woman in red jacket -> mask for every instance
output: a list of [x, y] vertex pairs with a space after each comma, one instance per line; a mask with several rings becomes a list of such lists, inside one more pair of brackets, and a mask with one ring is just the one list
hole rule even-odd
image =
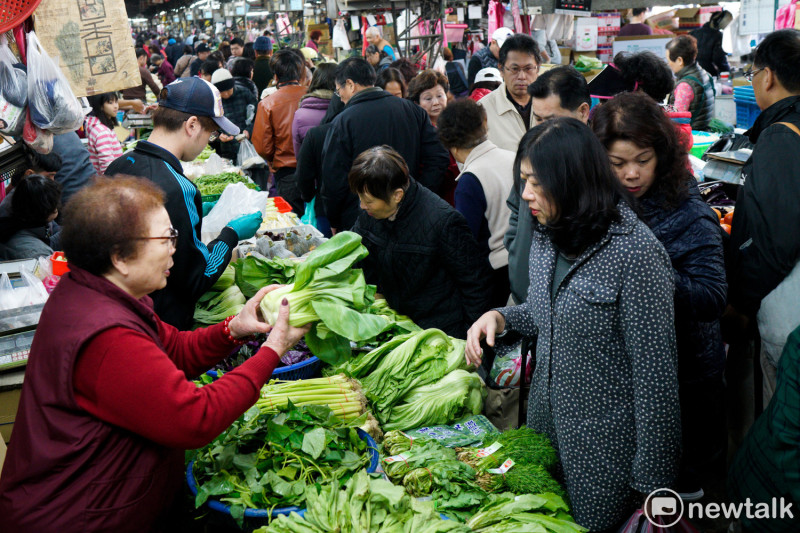
[[[205, 446], [257, 401], [261, 386], [267, 381], [283, 353], [297, 342], [306, 330], [288, 326], [289, 308], [285, 299], [277, 325], [271, 327], [257, 317], [258, 303], [274, 286], [262, 289], [241, 312], [218, 325], [190, 332], [180, 332], [157, 317], [148, 294], [165, 286], [177, 238], [164, 205], [164, 193], [146, 179], [117, 177], [113, 180], [101, 178], [75, 195], [66, 207], [61, 240], [72, 270], [62, 278], [44, 308], [31, 349], [16, 424], [0, 482], [0, 510], [4, 531], [144, 531], [172, 529], [170, 508], [181, 485], [184, 450]], [[225, 357], [250, 334], [271, 332], [258, 354], [211, 385], [199, 388], [189, 381]]]

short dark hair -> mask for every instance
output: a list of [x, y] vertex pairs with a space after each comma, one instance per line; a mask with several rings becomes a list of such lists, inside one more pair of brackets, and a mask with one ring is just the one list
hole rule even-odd
[[389, 82], [397, 82], [400, 86], [403, 97], [405, 97], [407, 88], [405, 79], [400, 71], [395, 68], [390, 67], [381, 71], [377, 76], [375, 86], [385, 89]]
[[403, 76], [405, 80], [407, 86], [411, 81], [417, 74], [420, 70], [407, 58], [402, 58], [395, 61], [390, 64], [390, 68], [395, 68], [400, 71]]
[[240, 38], [237, 37], [237, 38], [232, 39], [229, 44], [232, 46], [233, 45], [238, 45], [242, 47], [244, 47], [244, 41]]
[[310, 32], [309, 37], [312, 40], [316, 40], [322, 37], [322, 32], [319, 30], [314, 30]]
[[232, 76], [237, 77], [242, 77], [249, 78], [254, 68], [254, 61], [248, 58], [240, 57], [234, 61], [231, 67], [230, 71]]
[[794, 93], [800, 93], [800, 51], [800, 32], [796, 29], [782, 29], [769, 34], [756, 48], [753, 64], [757, 68], [769, 67], [774, 72], [782, 86], [788, 91]]
[[282, 83], [299, 80], [304, 66], [304, 61], [299, 58], [297, 53], [292, 49], [288, 49], [284, 48], [276, 52], [270, 60], [270, 67], [277, 79], [277, 83]]
[[243, 58], [249, 59], [254, 62], [256, 56], [253, 42], [249, 42], [244, 45], [243, 54], [240, 59]]
[[193, 54], [193, 50], [192, 46], [188, 45], [184, 45], [183, 48], [183, 55], [191, 55]]
[[61, 156], [57, 153], [52, 151], [47, 154], [42, 154], [25, 145], [29, 168], [36, 173], [47, 172], [57, 172], [61, 170], [63, 163]]
[[143, 48], [140, 47], [135, 49], [136, 57], [137, 59], [142, 56], [147, 56], [147, 53], [144, 48]]
[[500, 65], [504, 65], [509, 52], [518, 52], [533, 56], [537, 65], [541, 65], [541, 56], [538, 43], [529, 35], [516, 33], [507, 38], [500, 49], [498, 63]]
[[[224, 66], [227, 59], [221, 50], [217, 50], [208, 54], [207, 60], [219, 61], [220, 67]], [[230, 54], [227, 55], [230, 56]]]
[[657, 162], [655, 173], [656, 179], [648, 194], [663, 195], [665, 208], [676, 208], [688, 195], [688, 181], [691, 176], [687, 168], [687, 155], [685, 147], [680, 141], [675, 125], [657, 103], [647, 95], [639, 92], [620, 94], [598, 107], [593, 116], [592, 128], [602, 144], [608, 149], [618, 140], [628, 141], [643, 149], [651, 148], [655, 151]]
[[[162, 106], [159, 106], [152, 112], [153, 128], [162, 128], [169, 132], [174, 132], [180, 130], [185, 122], [194, 115]], [[198, 120], [205, 131], [216, 131], [219, 127], [212, 118], [205, 116], [197, 116]]]
[[680, 35], [680, 36], [673, 38], [666, 46], [670, 60], [672, 61], [676, 61], [678, 57], [682, 58], [685, 66], [689, 66], [695, 63], [698, 51], [696, 38], [690, 35]]
[[383, 145], [370, 148], [358, 155], [354, 161], [348, 176], [348, 180], [351, 191], [356, 194], [366, 193], [385, 202], [389, 202], [392, 193], [399, 188], [405, 190], [409, 184], [409, 173], [407, 164], [399, 153], [389, 146]]
[[162, 61], [164, 60], [164, 58], [161, 54], [157, 53], [152, 53], [150, 57], [151, 62]]
[[103, 108], [102, 110], [104, 104], [110, 102], [112, 103], [118, 101], [118, 96], [116, 92], [108, 92], [97, 95], [91, 95], [87, 97], [88, 102], [92, 109], [90, 115], [97, 117], [101, 123], [110, 129], [113, 129], [118, 123], [116, 116], [114, 117], [110, 117], [104, 113]]
[[337, 67], [335, 73], [335, 82], [341, 86], [345, 84], [348, 79], [359, 85], [366, 87], [374, 86], [376, 78], [376, 74], [374, 69], [365, 59], [358, 57], [352, 57], [344, 60]]
[[426, 69], [418, 74], [409, 84], [406, 96], [407, 99], [418, 104], [420, 100], [421, 93], [434, 88], [438, 85], [442, 87], [446, 94], [449, 90], [449, 82], [447, 76], [437, 71], [430, 69]]
[[221, 68], [220, 63], [217, 59], [212, 59], [210, 58], [202, 62], [200, 69], [200, 73], [211, 76], [217, 70]]
[[647, 8], [633, 8], [632, 11], [632, 16], [638, 16], [646, 12], [647, 10]]
[[333, 91], [336, 89], [335, 80], [336, 65], [332, 63], [321, 63], [315, 68], [307, 93], [311, 93], [317, 90], [326, 90]]
[[[99, 276], [109, 271], [112, 266], [111, 257], [116, 254], [125, 259], [135, 257], [143, 241], [135, 239], [146, 236], [148, 228], [148, 215], [159, 208], [164, 208], [165, 193], [149, 179], [118, 175], [113, 178], [99, 177], [73, 195], [65, 206], [61, 234], [61, 245], [70, 264]], [[124, 220], [126, 224], [120, 224], [119, 220]]]
[[638, 83], [638, 90], [642, 91], [658, 102], [662, 102], [674, 89], [674, 75], [664, 60], [650, 51], [641, 51], [636, 53], [620, 52], [614, 57], [614, 63], [624, 80], [635, 87]]
[[22, 178], [16, 186], [11, 201], [11, 215], [27, 227], [36, 227], [44, 225], [55, 210], [59, 208], [61, 200], [62, 188], [61, 184], [53, 180], [38, 174], [31, 174]]
[[564, 110], [575, 111], [584, 103], [591, 105], [591, 97], [585, 77], [572, 66], [561, 66], [552, 69], [540, 75], [528, 88], [528, 93], [532, 98], [541, 99], [547, 98], [552, 95], [557, 95], [560, 101], [560, 105]]
[[538, 125], [527, 132], [521, 140], [514, 163], [514, 175], [517, 181], [521, 181], [521, 163], [526, 160], [531, 166], [544, 195], [554, 209], [552, 217], [544, 227], [534, 222], [538, 230], [547, 233], [556, 248], [568, 255], [577, 255], [603, 237], [612, 223], [621, 219], [617, 204], [622, 199], [628, 199], [628, 195], [613, 172], [606, 150], [588, 127], [575, 118], [559, 117]]
[[463, 98], [450, 103], [442, 112], [437, 122], [437, 130], [440, 141], [447, 149], [456, 148], [466, 149], [473, 148], [486, 140], [488, 130], [486, 122], [487, 117], [485, 109], [476, 102], [468, 98]]
[[378, 55], [382, 58], [387, 56], [386, 52], [380, 49], [375, 45], [373, 44], [369, 44], [365, 50], [365, 55], [376, 54], [380, 54]]

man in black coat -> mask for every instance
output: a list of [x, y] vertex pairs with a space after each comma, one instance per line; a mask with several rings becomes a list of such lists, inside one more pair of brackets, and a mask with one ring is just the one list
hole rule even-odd
[[713, 77], [719, 76], [721, 72], [730, 72], [731, 70], [726, 54], [722, 47], [722, 41], [723, 37], [722, 30], [729, 25], [732, 19], [731, 13], [727, 11], [720, 11], [713, 14], [710, 20], [701, 27], [689, 33], [697, 39], [697, 47], [698, 49], [697, 60], [701, 67]]
[[360, 213], [358, 199], [348, 188], [348, 174], [356, 156], [372, 146], [387, 145], [398, 151], [408, 165], [411, 174], [417, 176], [419, 183], [436, 193], [441, 186], [443, 175], [449, 164], [449, 154], [441, 144], [425, 110], [409, 101], [392, 96], [383, 90], [374, 86], [376, 73], [366, 60], [359, 58], [348, 58], [336, 68], [336, 81], [337, 93], [346, 107], [334, 121], [325, 139], [321, 195], [331, 227], [342, 231], [352, 227]]
[[399, 153], [386, 145], [368, 149], [357, 157], [349, 174], [349, 188], [357, 194], [363, 210], [352, 230], [360, 235], [369, 254], [361, 263], [367, 281], [376, 285], [392, 308], [408, 316], [422, 328], [437, 328], [454, 337], [466, 338], [466, 331], [490, 306], [491, 268], [486, 255], [482, 253], [463, 216], [438, 196], [409, 177], [408, 168]]

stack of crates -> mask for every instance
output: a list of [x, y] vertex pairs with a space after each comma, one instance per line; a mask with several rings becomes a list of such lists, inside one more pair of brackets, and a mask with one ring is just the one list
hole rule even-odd
[[761, 112], [756, 102], [752, 86], [741, 86], [739, 87], [734, 87], [734, 100], [736, 107], [736, 124], [738, 128], [749, 129], [753, 124]]

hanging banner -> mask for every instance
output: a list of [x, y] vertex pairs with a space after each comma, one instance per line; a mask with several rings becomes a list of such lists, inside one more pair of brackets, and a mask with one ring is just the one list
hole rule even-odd
[[141, 79], [133, 45], [124, 0], [42, 0], [35, 13], [35, 28], [42, 45], [51, 56], [58, 57], [59, 66], [65, 74], [75, 96], [79, 97], [120, 90], [141, 85]]

